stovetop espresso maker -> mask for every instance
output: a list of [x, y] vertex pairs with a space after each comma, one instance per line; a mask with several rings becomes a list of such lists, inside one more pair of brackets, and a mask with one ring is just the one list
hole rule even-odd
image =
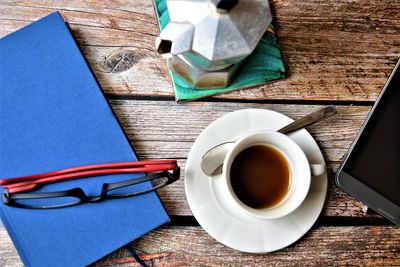
[[191, 86], [195, 88], [223, 88], [228, 86], [238, 68], [243, 60], [252, 53], [272, 20], [271, 13], [268, 0], [166, 0], [170, 19], [169, 24], [163, 29], [156, 41], [156, 52], [166, 58], [170, 69], [182, 78]]

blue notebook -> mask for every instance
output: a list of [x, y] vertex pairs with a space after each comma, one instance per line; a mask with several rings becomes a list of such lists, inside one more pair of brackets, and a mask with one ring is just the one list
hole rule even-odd
[[[46, 172], [80, 165], [110, 162], [137, 160], [136, 156], [105, 98], [96, 80], [73, 38], [68, 26], [57, 12], [0, 39], [0, 178], [14, 177]], [[110, 200], [60, 209], [38, 210], [15, 208], [0, 204], [1, 218], [23, 261], [26, 266], [80, 266], [89, 264], [134, 240], [151, 230], [169, 221], [169, 217], [156, 193], [149, 193], [138, 197]], [[99, 194], [103, 183], [125, 180], [142, 174], [123, 174], [81, 179], [44, 186], [36, 191], [57, 191], [80, 187], [89, 195]], [[146, 183], [143, 187], [151, 187], [150, 183]]]

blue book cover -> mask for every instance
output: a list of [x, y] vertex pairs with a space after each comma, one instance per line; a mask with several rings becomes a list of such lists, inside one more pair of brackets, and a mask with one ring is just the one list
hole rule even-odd
[[[55, 12], [5, 37], [0, 40], [0, 178], [4, 178], [35, 174], [81, 165], [101, 163], [138, 160], [134, 152], [88, 65], [74, 40], [69, 28], [59, 13]], [[35, 210], [10, 207], [0, 203], [0, 214], [3, 222], [20, 255], [25, 266], [80, 266], [89, 264], [125, 245], [164, 223], [168, 222], [169, 218], [157, 194], [153, 192], [132, 198], [106, 200], [101, 202], [84, 204], [67, 208], [43, 210]], [[100, 193], [102, 184], [124, 180], [144, 174], [122, 174], [88, 178], [46, 185], [35, 191], [49, 192], [81, 187], [87, 195], [96, 195]], [[142, 187], [150, 187], [151, 183], [147, 183]]]

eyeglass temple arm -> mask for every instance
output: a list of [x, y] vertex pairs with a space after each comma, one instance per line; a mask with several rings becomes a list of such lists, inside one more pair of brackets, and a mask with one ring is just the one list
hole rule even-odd
[[0, 179], [0, 185], [3, 185], [17, 183], [24, 181], [29, 181], [36, 180], [47, 177], [50, 177], [63, 174], [74, 173], [84, 171], [88, 171], [100, 169], [104, 169], [127, 168], [143, 168], [148, 166], [166, 164], [175, 164], [178, 162], [175, 160], [149, 160], [145, 161], [136, 161], [120, 162], [108, 163], [94, 164], [88, 165], [69, 168], [50, 172], [32, 175], [12, 178]]
[[[114, 184], [104, 184], [103, 187], [104, 191], [109, 191], [114, 189], [117, 188], [129, 186], [145, 182], [147, 182], [155, 180], [159, 178], [165, 177], [167, 178], [167, 182], [156, 186], [149, 190], [152, 191], [153, 191], [161, 188], [178, 180], [179, 180], [180, 176], [180, 167], [176, 166], [172, 173], [165, 171], [154, 174], [152, 174], [137, 178], [125, 181], [113, 183]], [[146, 190], [142, 192], [147, 192], [148, 190]]]

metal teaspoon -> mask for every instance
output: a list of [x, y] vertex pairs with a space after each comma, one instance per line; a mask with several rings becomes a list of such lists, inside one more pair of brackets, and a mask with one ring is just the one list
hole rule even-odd
[[[204, 173], [209, 176], [214, 176], [220, 174], [222, 171], [222, 166], [226, 155], [229, 150], [236, 141], [230, 141], [215, 146], [210, 149], [203, 155], [201, 163], [201, 168]], [[325, 119], [337, 114], [337, 109], [333, 106], [327, 106], [329, 107], [322, 108], [305, 116], [301, 118], [278, 130], [279, 133], [287, 134], [296, 130], [301, 129], [323, 119]]]

